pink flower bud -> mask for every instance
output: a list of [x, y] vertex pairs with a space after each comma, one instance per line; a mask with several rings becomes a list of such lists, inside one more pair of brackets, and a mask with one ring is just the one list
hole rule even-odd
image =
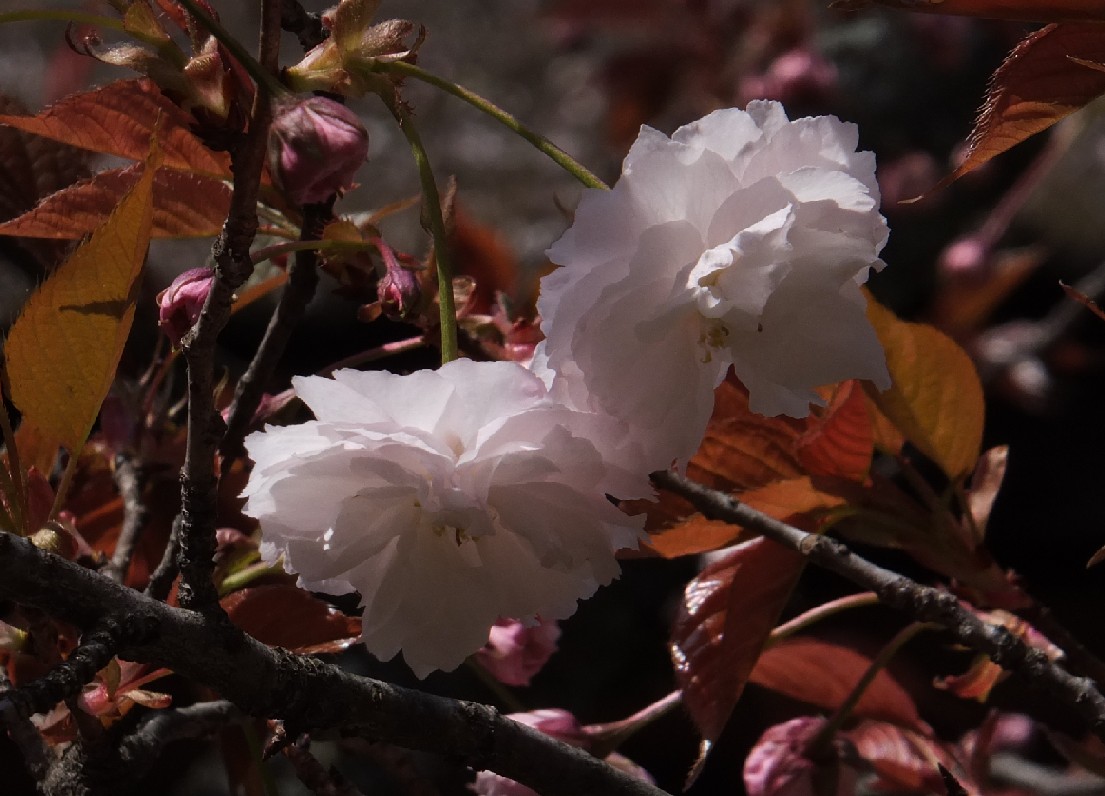
[[179, 275], [165, 290], [158, 294], [157, 299], [159, 307], [159, 324], [172, 344], [176, 347], [184, 336], [198, 320], [214, 279], [214, 273], [209, 267], [191, 269]]
[[377, 238], [373, 242], [379, 251], [385, 267], [385, 272], [377, 284], [377, 292], [380, 308], [384, 315], [394, 320], [402, 320], [408, 317], [418, 304], [421, 298], [421, 289], [416, 272], [412, 268], [413, 262], [409, 256], [397, 253], [381, 239]]
[[[747, 794], [751, 796], [813, 796], [826, 793], [847, 796], [855, 792], [858, 770], [839, 761], [841, 750], [835, 744], [828, 750], [825, 762], [813, 760], [806, 756], [809, 745], [824, 726], [826, 719], [806, 716], [768, 728], [753, 748], [745, 762], [743, 775]], [[828, 777], [835, 774], [835, 788]]]
[[292, 203], [299, 205], [323, 202], [337, 192], [350, 186], [354, 174], [367, 157], [369, 143], [367, 131], [355, 113], [342, 104], [326, 97], [313, 96], [296, 103], [285, 105], [277, 110], [269, 135], [269, 165], [274, 178]]
[[491, 629], [488, 643], [475, 654], [476, 661], [498, 680], [508, 685], [527, 686], [532, 678], [544, 665], [556, 650], [560, 631], [556, 622], [542, 622], [530, 627], [515, 619], [500, 619]]

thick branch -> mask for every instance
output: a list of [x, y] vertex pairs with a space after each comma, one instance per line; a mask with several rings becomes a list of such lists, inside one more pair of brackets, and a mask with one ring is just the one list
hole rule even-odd
[[352, 729], [369, 738], [461, 759], [474, 769], [489, 769], [529, 786], [545, 796], [599, 793], [612, 796], [661, 796], [664, 791], [623, 774], [586, 753], [508, 719], [487, 706], [443, 698], [356, 676], [320, 660], [268, 647], [230, 626], [213, 634], [212, 622], [196, 612], [173, 608], [37, 548], [24, 539], [0, 533], [0, 597], [33, 606], [85, 628], [110, 616], [143, 634], [119, 651], [125, 658], [165, 667], [211, 688], [252, 715], [280, 718], [301, 732], [333, 727]]
[[1061, 702], [1077, 710], [1087, 721], [1098, 738], [1105, 740], [1105, 700], [1091, 679], [1074, 676], [1004, 628], [985, 623], [963, 608], [953, 595], [918, 583], [857, 556], [843, 544], [828, 537], [811, 534], [784, 523], [742, 504], [725, 494], [708, 488], [673, 472], [653, 473], [652, 480], [660, 486], [684, 497], [709, 518], [724, 520], [758, 532], [780, 544], [797, 551], [819, 565], [878, 595], [880, 601], [901, 611], [920, 622], [932, 622], [950, 632], [965, 646], [985, 654], [1004, 669], [1017, 672]]

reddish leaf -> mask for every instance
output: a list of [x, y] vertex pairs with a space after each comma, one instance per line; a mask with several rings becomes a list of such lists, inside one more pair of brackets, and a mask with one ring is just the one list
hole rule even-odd
[[740, 545], [722, 559], [710, 565], [688, 584], [672, 634], [671, 649], [676, 676], [692, 719], [704, 740], [698, 768], [725, 725], [803, 567], [804, 558], [800, 555], [761, 537]]
[[[830, 711], [838, 709], [871, 664], [871, 658], [849, 648], [810, 638], [794, 638], [775, 645], [764, 651], [748, 679], [752, 682]], [[910, 695], [883, 669], [864, 692], [853, 712], [855, 716], [882, 720], [923, 732], [929, 731], [927, 725], [922, 721]]]
[[[16, 129], [0, 126], [0, 221], [12, 218], [30, 210], [41, 198], [88, 175], [86, 153], [61, 143], [28, 134]], [[66, 245], [27, 240], [19, 243], [45, 268], [53, 267], [62, 257]], [[25, 109], [14, 100], [0, 95], [0, 113], [22, 113]]]
[[290, 584], [274, 584], [247, 588], [232, 593], [220, 601], [233, 623], [263, 643], [306, 654], [329, 653], [344, 650], [359, 639], [361, 630], [360, 618], [345, 616], [309, 593]]
[[[141, 172], [139, 165], [123, 169], [104, 171], [46, 197], [38, 206], [19, 217], [0, 225], [0, 235], [63, 239], [76, 239], [87, 235], [101, 224], [126, 192], [136, 183]], [[230, 189], [222, 180], [173, 170], [161, 169], [155, 175], [153, 189], [154, 210], [152, 236], [158, 238], [208, 237], [218, 234], [226, 217], [230, 200]]]
[[833, 391], [827, 406], [811, 423], [810, 427], [796, 440], [796, 451], [798, 460], [805, 472], [814, 475], [838, 476], [860, 481], [867, 477], [874, 450], [874, 429], [865, 394], [857, 381], [847, 381], [837, 386]]
[[877, 787], [882, 791], [921, 793], [946, 793], [937, 763], [952, 771], [962, 781], [961, 768], [944, 747], [924, 733], [913, 732], [893, 724], [876, 721], [867, 721], [842, 734], [854, 744], [860, 757], [871, 765], [878, 777]]
[[812, 526], [818, 515], [846, 504], [845, 498], [834, 492], [819, 488], [808, 476], [778, 481], [741, 494], [742, 502], [777, 519], [801, 526], [810, 531], [816, 530]]
[[645, 547], [668, 559], [712, 551], [734, 543], [744, 533], [740, 527], [723, 521], [710, 520], [699, 514], [695, 514], [672, 528], [652, 535]]
[[[993, 76], [988, 94], [972, 133], [967, 157], [945, 182], [955, 179], [979, 167], [995, 156], [1058, 122], [1105, 92], [1105, 74], [1071, 59], [1099, 62], [1105, 61], [1105, 31], [1094, 25], [1052, 24], [1032, 33], [1015, 47]], [[1083, 7], [1098, 5], [1097, 14], [1101, 14], [1100, 3], [1091, 3], [1087, 0], [1074, 0]]]
[[747, 391], [736, 380], [728, 379], [715, 391], [715, 409], [699, 451], [689, 463], [688, 476], [711, 487], [728, 490], [752, 488], [783, 478], [800, 475], [803, 471], [796, 452], [796, 443], [805, 426], [803, 422], [784, 417], [767, 418], [750, 412]]
[[1039, 22], [1105, 21], [1105, 0], [835, 0], [829, 7], [840, 10], [855, 10], [875, 5], [896, 9], [940, 14]]
[[190, 132], [191, 117], [161, 94], [159, 89], [149, 80], [127, 80], [112, 83], [102, 88], [67, 97], [48, 107], [35, 116], [0, 115], [0, 123], [80, 148], [134, 160], [144, 160], [154, 128], [159, 125], [158, 142], [165, 166], [220, 177], [229, 175], [229, 162], [227, 156], [209, 151], [198, 138]]

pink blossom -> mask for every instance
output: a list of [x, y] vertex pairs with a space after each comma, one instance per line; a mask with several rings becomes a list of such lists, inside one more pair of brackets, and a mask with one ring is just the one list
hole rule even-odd
[[323, 202], [340, 190], [348, 188], [352, 183], [354, 174], [367, 157], [369, 145], [368, 133], [355, 113], [342, 104], [326, 97], [313, 96], [299, 102], [281, 107], [273, 120], [269, 138], [269, 165], [274, 177], [290, 201], [298, 205]]
[[210, 291], [214, 276], [213, 270], [205, 267], [189, 269], [176, 277], [170, 285], [157, 296], [159, 308], [159, 324], [171, 343], [175, 346], [197, 321]]
[[[807, 755], [808, 747], [825, 725], [825, 719], [807, 716], [769, 727], [754, 746], [744, 764], [744, 782], [748, 796], [812, 796], [816, 794], [829, 793], [839, 796], [851, 796], [855, 791], [857, 772], [851, 766], [837, 765], [837, 752], [833, 746], [828, 749], [829, 758], [824, 762], [812, 760]], [[832, 791], [825, 791], [815, 786], [824, 784], [825, 766], [836, 766], [836, 783]]]
[[500, 619], [491, 629], [488, 643], [475, 655], [476, 661], [501, 682], [515, 686], [527, 686], [532, 678], [544, 665], [556, 650], [560, 631], [556, 622], [547, 622], [538, 618], [538, 623], [529, 625], [514, 619]]

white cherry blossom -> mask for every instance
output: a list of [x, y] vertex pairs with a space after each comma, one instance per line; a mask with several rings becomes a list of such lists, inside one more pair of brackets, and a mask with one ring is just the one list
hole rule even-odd
[[642, 522], [622, 514], [604, 495], [641, 496], [650, 493], [646, 478], [611, 467], [596, 446], [616, 443], [621, 430], [606, 417], [574, 411], [549, 399], [544, 383], [518, 363], [457, 360], [439, 369], [400, 376], [382, 372], [337, 371], [333, 378], [301, 377], [293, 380], [294, 389], [315, 414], [316, 420], [286, 427], [269, 427], [246, 438], [246, 448], [255, 465], [246, 488], [246, 512], [260, 520], [263, 535], [262, 556], [272, 562], [283, 554], [285, 569], [298, 574], [302, 587], [329, 593], [359, 592], [364, 606], [362, 638], [370, 652], [385, 661], [399, 652], [419, 677], [435, 669], [453, 669], [487, 642], [489, 629], [502, 616], [552, 621], [570, 616], [578, 603], [619, 574], [614, 551], [639, 544]]
[[820, 403], [815, 387], [849, 378], [869, 379], [883, 390], [890, 385], [884, 355], [866, 316], [861, 288], [887, 239], [871, 153], [857, 152], [857, 129], [830, 116], [789, 121], [778, 102], [753, 102], [745, 110], [720, 110], [667, 136], [646, 126], [625, 159], [622, 176], [611, 191], [588, 190], [579, 204], [572, 227], [549, 249], [550, 260], [563, 266], [543, 279], [538, 306], [546, 339], [538, 348], [532, 366], [560, 399], [577, 408], [605, 412], [626, 421], [644, 456], [636, 464], [656, 470], [687, 459], [696, 451], [713, 407], [713, 391], [731, 366], [750, 392], [751, 410], [766, 415], [806, 416], [810, 403]]

